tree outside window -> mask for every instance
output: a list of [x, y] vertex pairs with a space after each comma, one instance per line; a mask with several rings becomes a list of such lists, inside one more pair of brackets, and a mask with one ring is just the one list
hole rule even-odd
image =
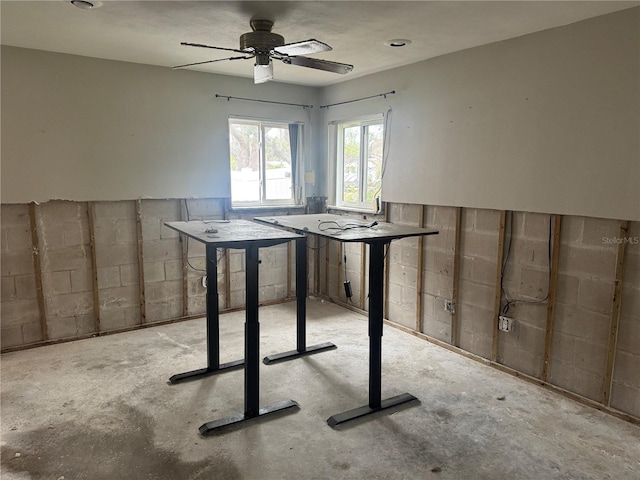
[[229, 123], [230, 145], [231, 192], [232, 204], [238, 206], [288, 204], [294, 204], [294, 164], [297, 157], [297, 147], [298, 125], [294, 124], [238, 119], [231, 119]]
[[339, 167], [336, 177], [337, 181], [338, 203], [343, 206], [350, 206], [368, 209], [372, 209], [376, 198], [381, 195], [384, 129], [381, 117], [374, 120], [345, 122], [337, 124], [337, 163]]

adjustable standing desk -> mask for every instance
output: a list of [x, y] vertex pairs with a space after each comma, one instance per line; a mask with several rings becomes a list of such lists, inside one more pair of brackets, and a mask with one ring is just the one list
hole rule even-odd
[[370, 246], [369, 261], [369, 353], [369, 404], [330, 417], [327, 422], [331, 427], [382, 410], [397, 406], [416, 399], [413, 395], [406, 393], [382, 400], [381, 395], [381, 363], [383, 323], [384, 267], [385, 248], [392, 240], [414, 236], [433, 235], [439, 232], [421, 228], [381, 222], [369, 222], [331, 214], [314, 214], [308, 215], [279, 216], [254, 218], [257, 221], [298, 233], [311, 234], [343, 242], [363, 242]]
[[[200, 221], [178, 222], [166, 222], [166, 226], [206, 245], [207, 298], [207, 367], [189, 372], [178, 374], [171, 377], [170, 382], [175, 383], [188, 378], [201, 377], [244, 366], [244, 413], [203, 424], [199, 429], [201, 434], [205, 434], [217, 428], [299, 405], [294, 400], [286, 400], [261, 409], [259, 405], [259, 330], [258, 307], [258, 279], [259, 249], [284, 243], [294, 240], [306, 251], [306, 237], [279, 229], [244, 220], [232, 220], [225, 223]], [[245, 333], [245, 354], [243, 359], [220, 365], [219, 358], [219, 309], [217, 287], [217, 248], [245, 249], [246, 255], [246, 310]], [[305, 291], [297, 292], [304, 300], [306, 293], [306, 287]]]

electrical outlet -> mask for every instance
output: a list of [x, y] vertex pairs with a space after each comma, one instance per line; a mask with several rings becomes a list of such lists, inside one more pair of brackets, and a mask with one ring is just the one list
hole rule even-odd
[[503, 316], [499, 316], [499, 321], [498, 328], [500, 331], [507, 332], [511, 332], [513, 329], [514, 319], [509, 317]]
[[444, 310], [452, 314], [455, 312], [455, 306], [453, 301], [451, 300], [445, 299], [444, 304]]

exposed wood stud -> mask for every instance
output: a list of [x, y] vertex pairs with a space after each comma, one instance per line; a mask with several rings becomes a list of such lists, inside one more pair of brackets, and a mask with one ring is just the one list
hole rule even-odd
[[461, 223], [462, 209], [461, 207], [456, 207], [455, 214], [454, 266], [453, 267], [452, 290], [452, 296], [453, 312], [451, 316], [451, 343], [457, 347], [460, 347], [459, 305], [458, 299], [459, 297], [459, 286], [460, 264]]
[[[183, 305], [182, 312], [183, 316], [188, 316], [188, 309], [189, 297], [188, 290], [189, 270], [188, 261], [189, 263], [188, 254], [188, 245], [189, 241], [187, 235], [180, 234], [180, 240], [182, 248], [182, 275], [183, 285], [182, 297]], [[180, 211], [181, 221], [189, 221], [187, 199], [181, 199]]]
[[345, 266], [344, 260], [345, 256], [345, 249], [344, 242], [339, 242], [337, 246], [338, 246], [339, 259], [338, 262], [338, 296], [341, 297], [344, 290], [341, 290], [341, 287], [346, 279], [344, 272]]
[[[306, 261], [306, 272], [307, 278], [306, 289], [306, 293], [305, 291], [307, 297], [315, 291], [315, 276], [317, 268], [313, 262], [311, 253], [309, 255], [310, 244], [313, 245], [313, 240], [311, 240], [311, 236], [308, 235], [306, 245], [307, 250]], [[313, 272], [312, 274], [311, 265], [313, 265]], [[294, 259], [296, 254], [294, 250]], [[313, 284], [313, 291], [312, 288], [312, 282]]]
[[551, 261], [549, 283], [549, 293], [547, 307], [547, 319], [545, 337], [545, 347], [543, 363], [542, 380], [547, 382], [549, 374], [553, 336], [555, 312], [555, 308], [558, 280], [558, 272], [561, 244], [560, 245], [562, 215], [553, 215], [554, 224], [553, 229], [552, 260]]
[[[415, 330], [419, 332], [423, 332], [423, 302], [422, 302], [424, 275], [423, 269], [424, 259], [424, 251], [425, 240], [424, 236], [418, 236], [418, 243], [417, 272], [416, 295], [416, 315]], [[424, 223], [425, 205], [419, 205], [419, 218], [418, 225], [420, 228], [424, 228], [425, 221]]]
[[498, 326], [500, 311], [502, 293], [501, 288], [502, 266], [504, 253], [505, 227], [506, 219], [506, 211], [502, 210], [500, 214], [498, 236], [498, 241], [496, 267], [496, 283], [495, 292], [494, 311], [492, 331], [492, 347], [491, 360], [495, 363], [497, 360], [498, 345], [499, 333]]
[[287, 297], [291, 297], [292, 289], [292, 274], [291, 270], [292, 266], [292, 251], [293, 251], [292, 247], [293, 241], [287, 242]]
[[313, 244], [315, 249], [314, 252], [314, 292], [316, 295], [320, 294], [320, 250], [319, 246], [320, 244], [319, 237], [313, 235]]
[[[229, 249], [225, 248], [223, 252], [225, 264], [224, 273], [225, 308], [231, 308], [231, 283], [230, 260], [230, 253]], [[230, 198], [225, 198], [223, 201], [223, 220], [229, 220], [230, 216]]]
[[29, 205], [30, 226], [33, 257], [33, 263], [39, 311], [39, 317], [42, 336], [44, 341], [47, 341], [49, 338], [44, 296], [42, 280], [42, 271], [40, 259], [40, 254], [37, 223], [36, 216], [36, 203], [32, 201]]
[[144, 243], [143, 239], [142, 218], [142, 199], [136, 199], [136, 217], [137, 239], [138, 273], [139, 294], [140, 314], [141, 324], [146, 324], [146, 309], [145, 290], [144, 267], [144, 258], [143, 249]]
[[96, 251], [95, 224], [95, 204], [92, 200], [87, 203], [87, 211], [90, 247], [91, 263], [92, 271], [94, 322], [94, 332], [101, 332], [100, 317], [100, 303], [99, 296], [98, 273]]
[[[615, 358], [617, 347], [618, 332], [620, 313], [622, 290], [624, 275], [624, 260], [627, 241], [622, 241], [618, 245], [615, 274], [614, 293], [612, 301], [612, 307], [610, 323], [610, 329], [605, 374], [603, 382], [603, 394], [602, 403], [607, 406], [610, 406]], [[629, 221], [622, 221], [620, 225], [619, 236], [620, 239], [626, 239], [628, 235], [629, 225]]]
[[325, 272], [324, 279], [324, 289], [323, 293], [329, 296], [329, 276], [330, 254], [331, 248], [333, 244], [333, 240], [328, 240], [325, 244], [325, 251], [324, 274]]
[[[389, 296], [389, 266], [390, 260], [389, 255], [389, 251], [391, 247], [391, 242], [386, 244], [386, 249], [384, 255], [384, 265], [383, 269], [384, 273], [383, 275], [384, 281], [383, 310], [383, 319], [389, 319], [389, 304], [388, 300]], [[390, 222], [390, 214], [388, 204], [385, 203], [384, 214], [384, 222]]]
[[360, 274], [360, 308], [366, 309], [365, 304], [366, 275], [367, 255], [366, 243], [361, 243], [361, 251]]

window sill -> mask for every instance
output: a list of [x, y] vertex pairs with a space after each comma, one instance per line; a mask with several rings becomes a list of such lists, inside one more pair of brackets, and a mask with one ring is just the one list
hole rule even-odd
[[384, 218], [384, 209], [380, 212], [376, 212], [372, 210], [361, 208], [354, 207], [336, 206], [327, 206], [327, 211], [330, 213], [338, 213], [336, 214], [344, 213], [348, 213], [361, 215], [366, 218], [368, 217], [379, 218]]
[[289, 211], [302, 211], [303, 214], [307, 206], [303, 205], [262, 205], [260, 206], [241, 206], [231, 207], [230, 213], [235, 213], [242, 214], [251, 213], [278, 212], [282, 211], [283, 213]]

